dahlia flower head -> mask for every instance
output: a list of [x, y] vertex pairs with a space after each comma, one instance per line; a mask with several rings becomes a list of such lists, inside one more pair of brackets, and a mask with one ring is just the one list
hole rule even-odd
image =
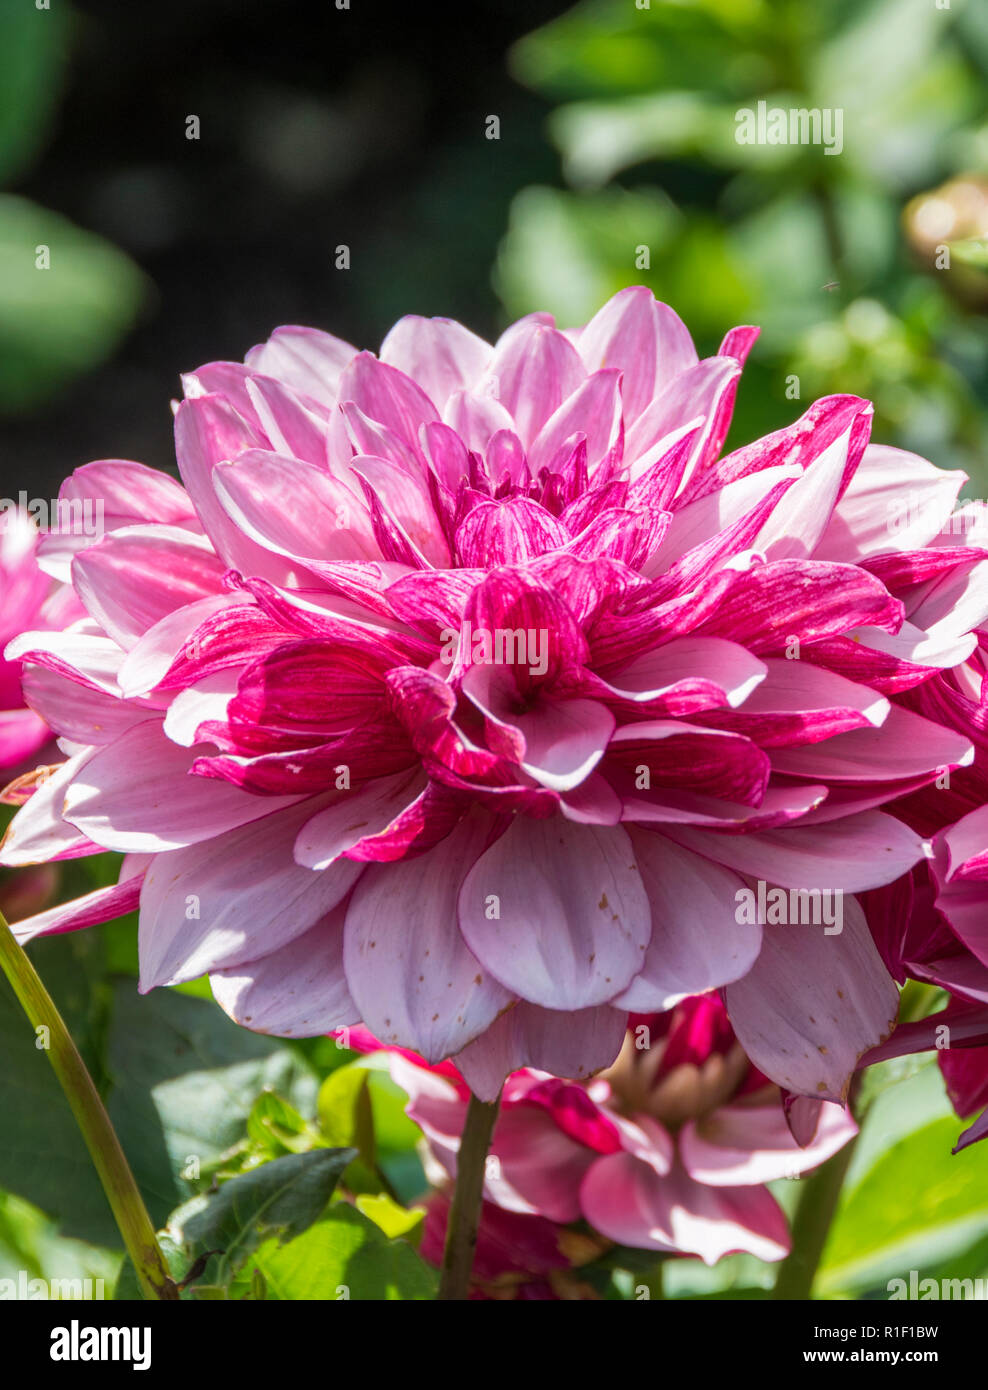
[[[703, 361], [678, 315], [639, 287], [617, 293], [582, 329], [560, 331], [546, 313], [516, 321], [492, 347], [454, 321], [408, 317], [394, 325], [376, 357], [315, 329], [281, 327], [241, 363], [213, 362], [186, 377], [174, 420], [180, 483], [131, 461], [107, 460], [79, 468], [61, 490], [68, 500], [102, 499], [106, 535], [45, 539], [40, 563], [73, 586], [88, 615], [64, 633], [25, 632], [6, 651], [25, 664], [29, 705], [59, 733], [67, 760], [17, 814], [2, 853], [8, 865], [112, 849], [126, 854], [119, 884], [21, 924], [21, 938], [88, 925], [140, 906], [141, 989], [209, 975], [217, 1000], [242, 1025], [279, 1035], [317, 1034], [362, 1020], [383, 1042], [456, 1063], [477, 1094], [488, 1099], [521, 1066], [579, 1079], [609, 1065], [620, 1051], [628, 1012], [664, 1011], [686, 996], [722, 987], [736, 1037], [762, 1073], [791, 1093], [841, 1101], [857, 1058], [893, 1027], [898, 995], [853, 894], [896, 880], [929, 852], [923, 836], [881, 807], [971, 760], [970, 738], [897, 698], [971, 656], [988, 613], [988, 551], [944, 532], [965, 476], [869, 441], [871, 406], [852, 395], [818, 400], [790, 427], [723, 454], [739, 373], [757, 330], [738, 327]], [[738, 894], [757, 883], [846, 894], [841, 933], [739, 919]]]
[[[716, 994], [686, 999], [668, 1014], [632, 1017], [617, 1061], [589, 1082], [573, 1083], [529, 1068], [515, 1072], [506, 1081], [486, 1168], [484, 1198], [498, 1209], [563, 1224], [584, 1220], [594, 1233], [620, 1245], [697, 1256], [711, 1265], [728, 1253], [747, 1252], [769, 1262], [783, 1258], [790, 1247], [787, 1219], [766, 1184], [774, 1179], [801, 1177], [840, 1149], [858, 1132], [851, 1116], [838, 1104], [803, 1098], [784, 1103], [779, 1089], [753, 1067], [735, 1038], [721, 1000]], [[410, 1096], [407, 1113], [423, 1130], [440, 1188], [455, 1177], [458, 1149], [470, 1094], [465, 1082], [450, 1062], [433, 1069], [413, 1053], [392, 1049], [386, 1053], [391, 1076]], [[365, 1053], [381, 1044], [362, 1030], [350, 1030], [349, 1045]], [[540, 1239], [545, 1256], [575, 1253], [561, 1232], [553, 1243]]]
[[[39, 540], [38, 529], [26, 511], [8, 507], [0, 513], [0, 650], [25, 629], [56, 628], [83, 615], [72, 592], [52, 583], [51, 578], [39, 568], [36, 556]], [[21, 663], [0, 658], [0, 769], [15, 769], [35, 755], [52, 736], [48, 726], [31, 708], [26, 707], [21, 688]]]

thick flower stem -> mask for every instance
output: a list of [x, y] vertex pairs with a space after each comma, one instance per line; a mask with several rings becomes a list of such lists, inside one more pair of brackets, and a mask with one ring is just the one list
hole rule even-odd
[[492, 1103], [484, 1103], [471, 1094], [457, 1159], [457, 1176], [449, 1213], [438, 1297], [439, 1301], [462, 1301], [468, 1298], [470, 1276], [475, 1255], [487, 1156], [499, 1108], [499, 1098]]
[[839, 1200], [843, 1184], [856, 1144], [855, 1138], [828, 1160], [811, 1176], [801, 1183], [802, 1190], [792, 1223], [792, 1244], [790, 1253], [780, 1265], [772, 1296], [775, 1300], [806, 1300], [810, 1298], [814, 1281]]
[[154, 1228], [101, 1098], [61, 1016], [30, 961], [0, 913], [0, 966], [34, 1029], [44, 1029], [45, 1049], [82, 1133], [146, 1299], [178, 1300], [178, 1288], [171, 1278], [156, 1239]]

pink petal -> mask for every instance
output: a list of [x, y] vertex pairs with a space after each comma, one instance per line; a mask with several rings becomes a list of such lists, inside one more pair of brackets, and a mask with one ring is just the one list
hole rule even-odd
[[39, 783], [27, 802], [16, 813], [0, 843], [0, 863], [9, 867], [18, 867], [95, 851], [88, 837], [62, 818], [62, 808], [66, 790], [83, 770], [91, 754], [87, 750], [69, 758]]
[[851, 1115], [836, 1104], [824, 1103], [815, 1136], [807, 1146], [800, 1147], [792, 1136], [781, 1105], [776, 1103], [768, 1106], [729, 1105], [721, 1107], [700, 1121], [687, 1121], [679, 1136], [680, 1153], [685, 1167], [695, 1180], [716, 1187], [765, 1183], [786, 1177], [792, 1178], [815, 1168], [850, 1141], [858, 1131]]
[[765, 928], [761, 953], [745, 978], [727, 986], [726, 1001], [734, 1032], [755, 1066], [779, 1085], [795, 1093], [844, 1103], [852, 1074], [863, 1054], [886, 1038], [895, 1025], [899, 994], [875, 947], [864, 916], [855, 899], [844, 898], [842, 933], [828, 937], [818, 925], [773, 926]]
[[144, 525], [119, 529], [75, 557], [72, 566], [72, 583], [91, 616], [126, 650], [130, 650], [144, 633], [167, 615], [188, 604], [223, 592], [224, 563], [216, 556], [206, 538], [170, 526]]
[[273, 448], [277, 453], [308, 462], [323, 468], [327, 466], [327, 441], [328, 429], [325, 417], [308, 409], [296, 393], [280, 382], [261, 375], [247, 380], [247, 393], [259, 421]]
[[630, 423], [636, 420], [661, 387], [698, 362], [697, 355], [689, 331], [672, 309], [654, 299], [650, 291], [641, 287], [630, 287], [615, 294], [578, 334], [577, 348], [588, 370], [594, 372], [601, 368], [620, 368], [623, 374], [623, 393], [626, 418]]
[[666, 833], [680, 844], [744, 874], [786, 887], [837, 889], [849, 894], [891, 882], [923, 858], [923, 841], [899, 821], [878, 811], [868, 811], [823, 825], [766, 830], [744, 835], [726, 835], [679, 826], [667, 826]]
[[[178, 983], [221, 968], [240, 966], [272, 952], [303, 935], [343, 900], [361, 874], [362, 866], [344, 860], [320, 874], [297, 866], [292, 857], [292, 845], [302, 819], [312, 814], [310, 804], [302, 803], [184, 848], [156, 855], [146, 874], [142, 895], [139, 937], [142, 993], [160, 985]], [[249, 875], [244, 872], [245, 862], [252, 866]]]
[[294, 854], [296, 863], [318, 871], [327, 867], [355, 845], [369, 837], [384, 833], [393, 820], [416, 799], [424, 787], [425, 779], [417, 772], [402, 772], [390, 777], [377, 777], [351, 790], [342, 792], [327, 806], [304, 823], [295, 842]]
[[245, 573], [265, 577], [276, 583], [288, 582], [292, 569], [283, 558], [258, 545], [241, 531], [223, 508], [214, 488], [214, 471], [218, 463], [234, 460], [247, 451], [263, 447], [267, 441], [254, 429], [220, 396], [209, 395], [182, 402], [175, 416], [176, 452], [180, 474], [204, 528], [220, 557], [230, 566]]
[[482, 376], [490, 363], [493, 350], [489, 344], [455, 321], [443, 318], [425, 318], [410, 314], [398, 321], [390, 330], [382, 343], [379, 355], [381, 362], [396, 368], [418, 383], [431, 401], [441, 411], [454, 391], [469, 390]]
[[95, 890], [78, 898], [12, 924], [12, 930], [16, 938], [22, 945], [37, 938], [70, 932], [113, 920], [137, 909], [144, 875], [142, 870], [116, 884]]
[[916, 455], [884, 445], [869, 445], [859, 466], [815, 551], [818, 558], [844, 561], [892, 550], [913, 550], [929, 544], [947, 523], [966, 475], [959, 471], [946, 472]]
[[584, 1215], [593, 1227], [619, 1244], [648, 1249], [680, 1251], [695, 1254], [711, 1265], [726, 1254], [743, 1250], [763, 1260], [778, 1260], [788, 1252], [789, 1244], [786, 1219], [766, 1187], [711, 1188], [693, 1181], [680, 1165], [664, 1178], [628, 1153], [599, 1158], [582, 1182], [581, 1201]]
[[944, 769], [967, 766], [973, 761], [974, 750], [968, 738], [894, 704], [881, 727], [864, 727], [837, 734], [829, 739], [802, 747], [776, 749], [772, 756], [773, 768], [780, 772], [835, 781], [867, 781], [910, 777], [928, 772], [931, 778]]
[[[260, 800], [237, 787], [188, 774], [195, 752], [172, 744], [163, 734], [160, 720], [149, 720], [134, 727], [113, 743], [97, 750], [78, 770], [66, 790], [64, 816], [78, 830], [104, 848], [127, 852], [152, 852], [195, 844], [270, 813], [276, 807], [268, 800]], [[279, 804], [288, 806], [294, 798], [284, 798]]]
[[348, 488], [325, 472], [309, 464], [260, 451], [247, 451], [234, 463], [220, 465], [213, 474], [217, 498], [233, 522], [251, 541], [300, 565], [315, 568], [319, 561], [376, 559], [379, 555], [366, 507], [355, 498]]
[[531, 445], [528, 462], [533, 476], [537, 476], [541, 467], [550, 467], [562, 447], [578, 432], [586, 435], [587, 469], [592, 474], [604, 457], [617, 445], [620, 438], [622, 421], [621, 373], [614, 368], [595, 372], [559, 405], [543, 425]]
[[292, 387], [326, 406], [331, 406], [336, 400], [339, 377], [344, 367], [357, 353], [357, 349], [344, 341], [319, 330], [296, 326], [284, 326], [277, 329], [267, 341], [248, 352], [245, 361], [252, 371], [282, 380]]
[[496, 397], [512, 417], [515, 429], [526, 448], [531, 447], [538, 433], [563, 402], [584, 382], [587, 374], [576, 351], [563, 334], [544, 324], [523, 320], [510, 327], [496, 345], [489, 371], [496, 385]]
[[743, 976], [758, 956], [763, 929], [758, 925], [737, 922], [737, 892], [745, 886], [740, 876], [692, 853], [654, 832], [629, 830], [636, 858], [651, 906], [653, 927], [651, 942], [639, 973], [615, 1003], [634, 1012], [665, 1011], [685, 997], [718, 988]]
[[[198, 531], [200, 526], [190, 498], [180, 484], [163, 472], [129, 460], [104, 460], [84, 465], [76, 470], [60, 485], [59, 504], [73, 520], [80, 519], [83, 526], [50, 531], [41, 537], [38, 548], [38, 563], [45, 572], [64, 582], [70, 581], [70, 566], [73, 556], [106, 534], [125, 526], [151, 522], [182, 526]], [[87, 508], [94, 525], [87, 528]]]
[[601, 829], [556, 819], [523, 823], [517, 819], [470, 870], [459, 898], [460, 925], [469, 946], [497, 979], [522, 998], [551, 1009], [580, 1009], [607, 1001], [624, 989], [640, 969], [650, 937], [652, 919], [629, 837], [619, 826]]
[[411, 377], [363, 351], [353, 358], [342, 373], [338, 388], [340, 402], [352, 402], [372, 420], [392, 431], [417, 453], [420, 428], [439, 417], [435, 405]]
[[489, 1197], [508, 1210], [537, 1213], [552, 1220], [567, 1223], [580, 1219], [580, 1185], [584, 1176], [597, 1157], [594, 1151], [568, 1137], [545, 1109], [525, 1103], [501, 1109], [490, 1152], [497, 1164], [486, 1185]]
[[506, 1077], [523, 1067], [530, 1066], [559, 1077], [585, 1079], [614, 1062], [621, 1048], [626, 1030], [626, 1012], [606, 1006], [582, 1010], [559, 1012], [543, 1009], [522, 1001], [500, 1015], [488, 1030], [457, 1055], [456, 1064], [471, 1090], [482, 1100], [491, 1101], [496, 1098]]
[[456, 924], [456, 902], [461, 884], [489, 835], [489, 822], [482, 815], [466, 821], [426, 855], [392, 864], [367, 867], [347, 910], [344, 959], [350, 990], [365, 1023], [386, 1043], [412, 1047], [429, 1061], [441, 1061], [485, 1030], [511, 1001], [511, 995], [484, 970], [463, 940]]
[[234, 1021], [257, 1032], [284, 1037], [306, 1037], [326, 1034], [335, 1028], [356, 1023], [360, 1017], [349, 995], [342, 964], [344, 908], [338, 906], [297, 938], [258, 959], [213, 972], [209, 978], [215, 1000]]

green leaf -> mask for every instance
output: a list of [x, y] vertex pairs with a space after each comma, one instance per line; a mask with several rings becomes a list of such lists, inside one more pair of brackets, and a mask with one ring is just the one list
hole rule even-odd
[[[331, 1208], [331, 1214], [289, 1244], [270, 1241], [254, 1252], [249, 1267], [260, 1271], [266, 1281], [268, 1299], [299, 1301], [374, 1300], [433, 1300], [438, 1282], [437, 1272], [425, 1263], [405, 1240], [389, 1240], [377, 1225], [356, 1209], [339, 1202]], [[231, 1297], [238, 1297], [248, 1288], [245, 1277], [231, 1287]]]
[[366, 1069], [358, 1064], [351, 1064], [332, 1073], [321, 1085], [317, 1103], [317, 1111], [320, 1128], [327, 1142], [338, 1145], [354, 1145], [366, 1166], [373, 1168], [376, 1161], [373, 1117]]
[[[142, 274], [127, 256], [100, 238], [76, 226], [63, 217], [17, 196], [0, 195], [0, 345], [0, 410], [12, 413], [35, 409], [67, 380], [104, 360], [133, 323], [148, 286]], [[51, 267], [38, 268], [39, 248], [47, 248]]]
[[426, 1213], [421, 1209], [406, 1209], [385, 1193], [380, 1194], [361, 1194], [356, 1197], [355, 1202], [357, 1209], [374, 1222], [389, 1238], [408, 1237], [416, 1246], [420, 1241]]
[[[111, 1212], [66, 1099], [50, 1065], [49, 1059], [4, 978], [0, 978], [0, 1115], [0, 1187], [32, 1203], [59, 1224], [64, 1234], [112, 1248], [122, 1244]], [[100, 1037], [105, 1018], [106, 996], [101, 987], [101, 964], [97, 939], [82, 933], [34, 944], [28, 951], [92, 1072], [99, 1077]]]
[[161, 1225], [174, 1208], [196, 1190], [199, 1174], [246, 1135], [248, 1119], [259, 1095], [270, 1089], [288, 1100], [297, 1110], [312, 1112], [317, 1081], [304, 1061], [290, 1049], [235, 1025], [212, 1003], [161, 989], [139, 997], [131, 979], [116, 982], [106, 1060], [113, 1082], [107, 1106], [155, 1223]]
[[168, 1229], [190, 1255], [201, 1255], [210, 1250], [222, 1252], [219, 1283], [225, 1283], [269, 1237], [276, 1235], [280, 1243], [292, 1242], [322, 1216], [340, 1176], [354, 1156], [353, 1149], [322, 1149], [275, 1159], [223, 1184], [215, 1195], [195, 1197], [172, 1216]]
[[306, 1119], [288, 1102], [271, 1090], [265, 1090], [255, 1101], [247, 1121], [247, 1136], [253, 1146], [265, 1152], [271, 1157], [281, 1156], [285, 1152], [304, 1152], [312, 1148], [319, 1141], [319, 1137]]
[[47, 135], [52, 113], [60, 92], [67, 23], [66, 7], [57, 5], [51, 10], [40, 11], [33, 3], [6, 1], [0, 7], [0, 181], [8, 182], [23, 169], [41, 146]]
[[952, 242], [950, 248], [952, 256], [960, 263], [980, 269], [988, 269], [988, 238], [982, 237]]
[[[301, 1113], [313, 1114], [318, 1082], [310, 1066], [296, 1050], [235, 1026], [215, 1004], [162, 990], [140, 997], [133, 978], [114, 979], [106, 974], [101, 933], [86, 931], [35, 943], [29, 951], [100, 1088], [155, 1225], [163, 1225], [169, 1213], [198, 1190], [200, 1174], [246, 1136], [248, 1118], [258, 1096], [270, 1087]], [[32, 1203], [57, 1222], [64, 1235], [119, 1250], [119, 1233], [70, 1110], [45, 1054], [5, 981], [0, 981], [0, 1115], [0, 1187]]]
[[945, 1105], [938, 1068], [929, 1066], [924, 1071], [879, 1096], [869, 1113], [824, 1254], [816, 1291], [824, 1296], [871, 1287], [883, 1287], [888, 1278], [957, 1255], [983, 1237], [988, 1221], [988, 1156], [976, 1145], [955, 1155], [950, 1153], [962, 1124]]
[[88, 1296], [98, 1300], [111, 1296], [121, 1265], [121, 1257], [119, 1253], [61, 1236], [55, 1223], [36, 1207], [8, 1193], [0, 1193], [0, 1279], [19, 1279], [22, 1273], [28, 1278], [52, 1278], [61, 1280], [62, 1296], [80, 1298]]

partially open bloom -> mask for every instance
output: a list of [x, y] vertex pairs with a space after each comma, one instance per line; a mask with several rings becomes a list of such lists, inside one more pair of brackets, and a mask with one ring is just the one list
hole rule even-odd
[[187, 377], [175, 424], [181, 485], [136, 463], [109, 460], [77, 470], [62, 496], [102, 501], [107, 533], [98, 542], [46, 540], [42, 563], [72, 583], [89, 616], [65, 634], [26, 633], [7, 650], [31, 671], [30, 703], [61, 734], [68, 761], [19, 812], [3, 852], [7, 864], [112, 848], [126, 854], [120, 885], [24, 923], [21, 936], [91, 924], [140, 904], [142, 989], [210, 974], [217, 999], [243, 1025], [283, 1035], [314, 1034], [362, 1019], [379, 1037], [436, 1060], [452, 1056], [480, 1096], [522, 1065], [582, 1078], [615, 1060], [629, 1011], [662, 1011], [687, 995], [725, 986], [734, 1031], [761, 1072], [793, 1093], [841, 1100], [857, 1059], [892, 1027], [898, 997], [853, 896], [845, 897], [840, 935], [739, 916], [737, 902], [753, 883], [850, 895], [897, 879], [924, 855], [922, 835], [879, 808], [971, 759], [967, 736], [890, 698], [969, 658], [988, 607], [988, 551], [935, 546], [964, 476], [869, 442], [871, 407], [851, 395], [820, 400], [790, 427], [723, 456], [735, 390], [755, 329], [737, 328], [703, 361], [678, 316], [640, 288], [618, 293], [583, 329], [561, 331], [542, 313], [518, 321], [492, 347], [453, 321], [405, 318], [389, 332], [377, 357], [315, 330], [282, 327], [242, 363], [214, 362]]
[[[470, 1281], [470, 1299], [481, 1301], [574, 1301], [596, 1296], [581, 1277], [578, 1266], [600, 1253], [600, 1246], [592, 1240], [537, 1215], [514, 1212], [489, 1201], [482, 1201], [477, 1241]], [[425, 1200], [425, 1218], [419, 1251], [423, 1258], [438, 1269], [442, 1263], [450, 1201], [447, 1192], [435, 1189]]]
[[[789, 1249], [788, 1223], [766, 1184], [777, 1178], [802, 1176], [841, 1148], [857, 1133], [853, 1119], [836, 1103], [786, 1098], [749, 1061], [735, 1039], [720, 999], [710, 995], [684, 1001], [668, 1014], [632, 1018], [618, 1061], [587, 1083], [573, 1083], [529, 1069], [513, 1073], [507, 1081], [487, 1163], [485, 1193], [489, 1201], [511, 1212], [536, 1214], [557, 1224], [585, 1220], [597, 1233], [621, 1245], [700, 1256], [710, 1264], [729, 1252], [746, 1251], [768, 1261], [782, 1258]], [[408, 1114], [421, 1126], [437, 1163], [453, 1178], [468, 1096], [463, 1079], [449, 1065], [433, 1069], [413, 1054], [389, 1050], [391, 1075], [410, 1095]], [[380, 1044], [360, 1030], [351, 1030], [350, 1044], [367, 1052]]]
[[[988, 738], [988, 631], [978, 622], [977, 644], [965, 660], [896, 697], [918, 712], [954, 728], [971, 739], [975, 754], [968, 766], [946, 771], [932, 784], [900, 798], [892, 808], [901, 819], [929, 839], [929, 856], [893, 884], [866, 893], [861, 899], [876, 943], [889, 972], [900, 984], [911, 978], [949, 991], [947, 1008], [924, 1019], [899, 1027], [890, 1041], [864, 1057], [862, 1062], [933, 1047], [952, 1102], [960, 1117], [974, 1120], [959, 1137], [957, 1150], [988, 1136]], [[957, 564], [956, 555], [979, 550], [988, 539], [988, 507], [973, 501], [960, 508], [938, 540], [944, 569]]]

